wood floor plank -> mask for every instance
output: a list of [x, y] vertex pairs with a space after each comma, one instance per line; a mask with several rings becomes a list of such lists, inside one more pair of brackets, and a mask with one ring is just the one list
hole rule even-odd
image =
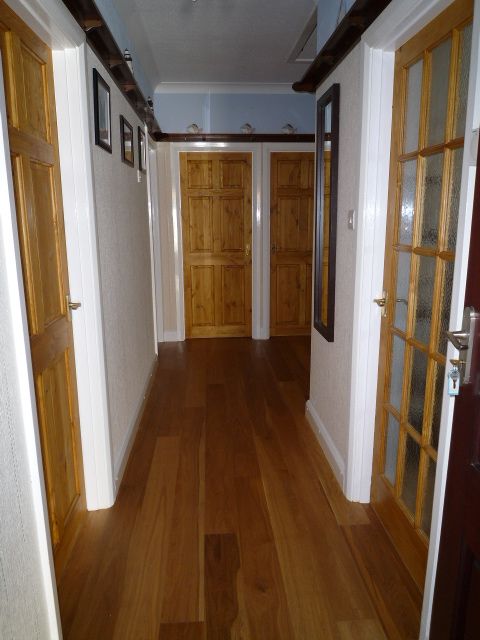
[[[293, 348], [291, 340], [287, 337], [278, 337], [273, 347], [274, 350], [278, 349], [283, 357], [284, 361], [288, 362], [289, 369], [294, 380], [300, 389], [305, 400], [309, 399], [310, 391], [310, 370], [305, 367], [300, 359], [298, 358], [296, 350]], [[278, 382], [289, 382], [288, 380], [282, 381], [277, 378]]]
[[[208, 640], [224, 636], [236, 640], [336, 638], [343, 640], [395, 640], [418, 636], [422, 599], [370, 506], [351, 505], [345, 498], [304, 415], [310, 337], [273, 338], [268, 344], [250, 339], [218, 339], [159, 344], [159, 365], [115, 505], [109, 510], [88, 514], [58, 588], [64, 640], [111, 640], [115, 635], [130, 640], [145, 637], [167, 640], [207, 640], [207, 624], [211, 627]], [[179, 443], [176, 472], [172, 484], [162, 490], [176, 454], [156, 448], [161, 443]], [[240, 565], [237, 561], [234, 540], [238, 543]]]
[[369, 524], [369, 519], [363, 504], [350, 502], [345, 496], [337, 480], [305, 415], [305, 404], [302, 393], [297, 384], [290, 382], [281, 382], [280, 386], [283, 400], [290, 410], [295, 420], [301, 437], [315, 468], [316, 472], [328, 501], [339, 525], [362, 524]]
[[239, 613], [237, 590], [237, 576], [240, 565], [240, 559], [239, 548], [236, 534], [222, 534], [218, 535], [205, 535], [205, 589], [207, 637], [219, 640], [230, 640], [232, 627]]
[[205, 407], [206, 397], [206, 364], [207, 340], [202, 339], [191, 341], [191, 350], [188, 355], [188, 370], [184, 402], [184, 407]]
[[340, 634], [341, 640], [388, 640], [381, 625], [378, 620], [374, 619], [372, 620], [364, 620], [344, 621], [338, 623], [338, 629]]
[[72, 583], [78, 594], [78, 604], [68, 636], [64, 635], [64, 639], [75, 640], [102, 640], [112, 638], [122, 594], [126, 571], [126, 562], [135, 520], [135, 515], [139, 509], [143, 498], [144, 487], [121, 486], [115, 505], [109, 510], [108, 520], [99, 542], [95, 547], [96, 553], [91, 558], [88, 577], [84, 583]]
[[245, 596], [251, 636], [257, 640], [281, 640], [295, 637], [293, 630], [273, 534], [269, 518], [268, 509], [261, 480], [254, 478], [236, 478], [235, 482], [239, 514], [239, 529], [241, 561], [245, 587]]
[[205, 534], [226, 533], [236, 533], [238, 529], [238, 522], [234, 482], [234, 458], [235, 454], [227, 427], [228, 423], [228, 413], [225, 390], [223, 385], [207, 385], [205, 440], [206, 445], [205, 464]]
[[420, 617], [422, 602], [422, 596], [413, 579], [396, 553], [390, 540], [372, 509], [368, 506], [368, 513], [371, 525], [357, 525], [343, 528], [343, 532], [358, 566], [388, 636], [392, 640], [412, 640], [418, 637], [420, 626]]
[[[339, 536], [338, 525], [319, 482], [311, 482], [317, 476], [314, 467], [298, 432], [294, 418], [282, 398], [274, 377], [268, 367], [260, 361], [256, 366], [257, 378], [261, 383], [267, 407], [267, 413], [270, 424], [274, 424], [280, 446], [292, 478], [292, 483], [298, 500], [310, 529], [312, 537], [318, 541], [315, 547], [316, 556], [322, 568], [328, 595], [336, 620], [374, 617], [374, 611], [370, 601], [363, 587], [360, 575], [347, 546]], [[310, 508], [312, 504], [316, 505], [315, 509]]]
[[111, 519], [108, 510], [100, 510], [94, 512], [90, 512], [86, 518], [85, 523], [80, 530], [75, 545], [75, 551], [70, 557], [58, 586], [59, 604], [61, 612], [62, 628], [65, 639], [69, 636], [77, 610], [79, 597], [78, 586], [86, 583], [91, 567], [92, 556], [99, 562], [102, 550], [100, 543], [104, 537]]
[[291, 486], [291, 479], [287, 470], [277, 470], [269, 459], [268, 452], [263, 448], [262, 439], [256, 440], [263, 481], [275, 542], [280, 564], [294, 632], [296, 638], [312, 638], [328, 640], [339, 637], [336, 625], [330, 606], [324, 581], [321, 575], [321, 570], [315, 559], [314, 543]]
[[177, 472], [172, 521], [166, 563], [166, 570], [168, 578], [164, 591], [161, 614], [161, 622], [193, 622], [200, 621], [204, 614], [200, 610], [200, 601], [199, 588], [200, 582], [199, 515], [199, 505], [201, 484], [199, 472], [200, 466], [200, 454], [205, 414], [203, 409], [184, 409], [180, 452]]
[[162, 623], [159, 631], [158, 640], [206, 640], [206, 635], [204, 622], [190, 622], [188, 623]]
[[291, 363], [284, 358], [280, 348], [278, 347], [283, 343], [283, 339], [280, 337], [266, 341], [262, 346], [267, 359], [272, 369], [277, 381], [291, 381], [295, 379], [291, 370]]
[[161, 607], [166, 571], [166, 558], [171, 525], [178, 464], [180, 453], [180, 439], [175, 437], [157, 439], [143, 502], [136, 519], [131, 539], [126, 568], [126, 576], [113, 637], [118, 640], [128, 637], [146, 640], [157, 637], [159, 631]]

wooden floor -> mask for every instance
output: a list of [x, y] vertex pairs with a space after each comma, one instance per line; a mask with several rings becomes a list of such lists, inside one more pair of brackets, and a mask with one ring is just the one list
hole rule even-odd
[[421, 595], [398, 558], [371, 508], [345, 500], [303, 412], [309, 393], [309, 336], [255, 341], [248, 339], [214, 339], [162, 344], [154, 384], [115, 505], [111, 509], [88, 514], [58, 589], [64, 638], [83, 640], [119, 638], [129, 640], [164, 640], [282, 639], [315, 640], [320, 639], [363, 640], [419, 638]]

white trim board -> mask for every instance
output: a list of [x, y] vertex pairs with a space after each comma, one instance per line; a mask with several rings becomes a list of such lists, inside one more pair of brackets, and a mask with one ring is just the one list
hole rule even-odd
[[312, 402], [309, 399], [306, 404], [305, 415], [324, 453], [339, 484], [343, 491], [345, 490], [345, 465], [342, 457], [336, 448], [333, 441], [314, 407]]
[[181, 210], [180, 169], [179, 156], [180, 152], [247, 152], [252, 154], [252, 339], [260, 339], [262, 334], [261, 317], [261, 283], [262, 243], [261, 178], [262, 166], [261, 145], [257, 143], [228, 143], [180, 142], [171, 144], [172, 209], [174, 237], [175, 271], [176, 318], [177, 326], [177, 341], [185, 340], [185, 324], [182, 235]]
[[[393, 52], [433, 19], [449, 4], [448, 0], [402, 0], [390, 4], [362, 38], [363, 73], [362, 124], [361, 130], [362, 150], [359, 181], [355, 300], [353, 333], [349, 445], [346, 484], [346, 495], [350, 500], [369, 502], [375, 414], [380, 325], [380, 312], [371, 302], [382, 291], [383, 275], [384, 244], [390, 147], [390, 127], [393, 84]], [[475, 0], [476, 10], [474, 17], [473, 43], [471, 56], [470, 87], [466, 123], [464, 167], [462, 182], [455, 273], [452, 297], [451, 327], [460, 326], [466, 273], [471, 217], [472, 172], [468, 168], [468, 158], [474, 124], [473, 112], [478, 113], [480, 108], [478, 72], [479, 0]], [[445, 394], [441, 422], [441, 433], [438, 453], [436, 483], [420, 636], [422, 640], [428, 639], [438, 551], [453, 407], [453, 403]], [[454, 355], [450, 346], [447, 352], [447, 360]]]

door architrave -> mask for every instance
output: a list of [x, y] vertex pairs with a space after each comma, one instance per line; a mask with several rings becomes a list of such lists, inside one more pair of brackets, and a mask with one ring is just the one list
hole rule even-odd
[[[87, 508], [93, 510], [110, 506], [114, 503], [113, 463], [109, 427], [109, 414], [107, 397], [102, 314], [99, 280], [94, 200], [90, 145], [85, 35], [64, 5], [56, 0], [7, 0], [7, 5], [52, 49], [53, 59], [64, 216], [71, 298], [82, 301], [82, 307], [74, 317], [73, 328], [76, 351], [76, 368]], [[48, 519], [48, 512], [43, 474], [28, 328], [10, 163], [8, 136], [6, 132], [3, 74], [0, 78], [1, 123], [3, 132], [0, 161], [0, 181], [6, 188], [1, 190], [6, 220], [10, 215], [9, 236], [4, 239], [12, 259], [9, 263], [10, 300], [15, 323], [18, 381], [24, 415], [23, 427], [28, 449], [28, 459], [39, 544], [39, 553], [45, 588], [44, 593], [52, 639], [61, 637], [61, 626]]]
[[315, 152], [315, 143], [262, 143], [262, 209], [264, 213], [263, 218], [263, 239], [262, 282], [264, 283], [262, 301], [263, 299], [263, 309], [262, 316], [266, 318], [266, 322], [262, 324], [262, 332], [261, 339], [268, 339], [270, 336], [270, 205], [271, 165], [271, 154], [283, 152]]
[[260, 339], [265, 332], [264, 323], [268, 324], [269, 320], [261, 310], [265, 303], [265, 291], [261, 288], [262, 270], [262, 253], [265, 221], [261, 209], [261, 178], [262, 166], [261, 145], [257, 143], [223, 143], [184, 142], [171, 144], [172, 206], [175, 265], [175, 287], [177, 334], [177, 341], [185, 341], [185, 321], [182, 232], [180, 175], [180, 152], [248, 152], [252, 153], [252, 339]]
[[[380, 332], [380, 311], [371, 301], [382, 292], [391, 130], [391, 111], [393, 87], [394, 52], [447, 7], [451, 2], [430, 0], [403, 0], [388, 6], [362, 38], [361, 47], [363, 74], [361, 149], [358, 200], [358, 215], [350, 413], [349, 445], [345, 492], [351, 501], [369, 502], [370, 497]], [[480, 120], [480, 84], [477, 69], [480, 20], [477, 0], [473, 26], [469, 97], [467, 106], [464, 156], [454, 281], [452, 296], [450, 326], [461, 326], [463, 296], [465, 288], [475, 171], [470, 167], [469, 152], [472, 142], [473, 123]], [[441, 524], [453, 411], [453, 403], [450, 399], [443, 404], [436, 482], [420, 635], [421, 639], [428, 638]], [[454, 349], [449, 345], [447, 360], [454, 356]]]

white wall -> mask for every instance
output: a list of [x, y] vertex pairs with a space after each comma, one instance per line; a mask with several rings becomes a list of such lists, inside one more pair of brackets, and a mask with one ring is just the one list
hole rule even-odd
[[357, 209], [359, 163], [360, 155], [361, 95], [361, 61], [360, 48], [358, 45], [346, 59], [317, 90], [317, 99], [334, 83], [340, 83], [340, 124], [337, 220], [337, 240], [334, 341], [329, 343], [313, 328], [312, 335], [311, 376], [309, 410], [315, 417], [318, 429], [330, 438], [331, 463], [342, 487], [346, 461], [348, 455], [350, 408], [350, 388], [352, 353], [352, 324], [353, 326], [356, 241], [357, 232], [347, 229], [348, 211]]
[[[110, 424], [115, 480], [118, 486], [118, 476], [125, 462], [138, 413], [155, 359], [149, 219], [147, 177], [142, 172], [138, 181], [138, 159], [137, 126], [144, 126], [91, 49], [87, 53], [90, 95], [92, 152], [98, 245], [104, 332]], [[94, 66], [110, 86], [111, 98], [112, 154], [94, 145], [93, 116], [93, 70]], [[134, 129], [135, 167], [131, 167], [121, 161], [120, 134], [120, 115], [124, 116]]]

